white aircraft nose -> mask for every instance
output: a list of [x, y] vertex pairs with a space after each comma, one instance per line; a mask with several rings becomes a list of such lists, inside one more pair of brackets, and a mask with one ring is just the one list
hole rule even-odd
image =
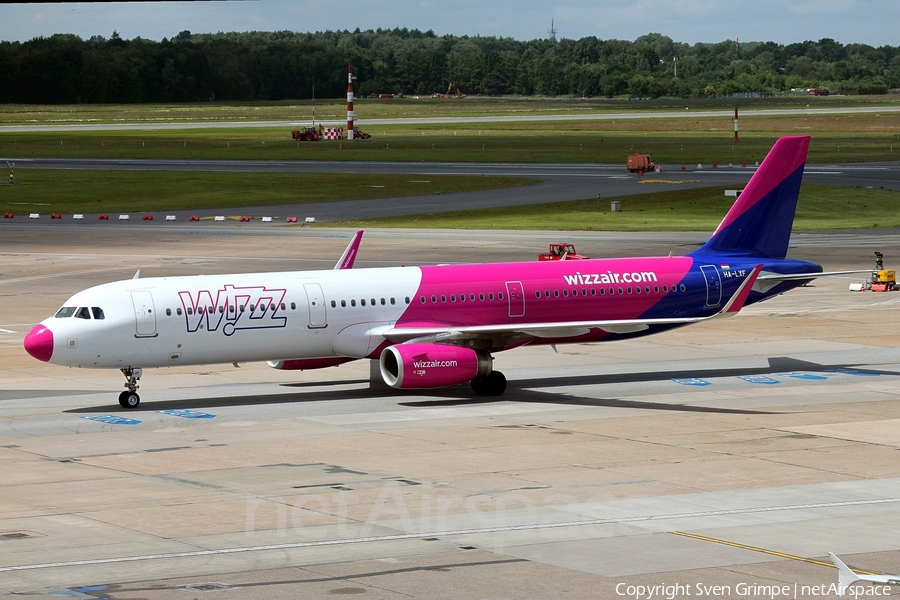
[[52, 332], [45, 325], [37, 325], [27, 334], [24, 340], [24, 347], [28, 354], [37, 359], [48, 363], [53, 354], [54, 344], [54, 337]]

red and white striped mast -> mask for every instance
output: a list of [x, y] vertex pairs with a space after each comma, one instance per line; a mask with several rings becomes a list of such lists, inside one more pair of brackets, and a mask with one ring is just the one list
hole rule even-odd
[[354, 140], [354, 120], [353, 103], [354, 95], [353, 84], [352, 63], [348, 63], [348, 79], [347, 102], [347, 140]]

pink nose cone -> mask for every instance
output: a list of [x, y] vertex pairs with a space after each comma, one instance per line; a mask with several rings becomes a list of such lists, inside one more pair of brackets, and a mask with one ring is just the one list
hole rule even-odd
[[49, 329], [42, 325], [37, 325], [27, 334], [24, 340], [24, 348], [32, 357], [45, 362], [49, 362], [53, 354], [54, 340], [53, 334]]

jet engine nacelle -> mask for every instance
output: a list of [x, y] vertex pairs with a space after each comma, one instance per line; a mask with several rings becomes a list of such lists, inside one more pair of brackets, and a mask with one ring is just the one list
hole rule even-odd
[[267, 364], [271, 368], [279, 370], [307, 370], [323, 368], [339, 365], [355, 359], [343, 357], [327, 357], [325, 358], [299, 359], [292, 359], [272, 361], [268, 361]]
[[491, 372], [492, 359], [489, 355], [467, 348], [434, 344], [402, 344], [386, 348], [381, 354], [379, 363], [382, 377], [388, 386], [398, 389], [419, 389], [440, 387], [464, 383]]

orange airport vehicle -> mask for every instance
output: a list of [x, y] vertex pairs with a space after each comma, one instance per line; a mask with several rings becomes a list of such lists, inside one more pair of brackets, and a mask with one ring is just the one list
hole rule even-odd
[[574, 260], [582, 260], [587, 259], [590, 257], [579, 255], [576, 251], [574, 245], [569, 243], [551, 243], [549, 246], [549, 252], [544, 254], [540, 254], [538, 258], [539, 261]]
[[633, 173], [637, 172], [642, 173], [647, 172], [651, 172], [656, 168], [650, 156], [646, 154], [636, 154], [627, 156], [627, 169]]

